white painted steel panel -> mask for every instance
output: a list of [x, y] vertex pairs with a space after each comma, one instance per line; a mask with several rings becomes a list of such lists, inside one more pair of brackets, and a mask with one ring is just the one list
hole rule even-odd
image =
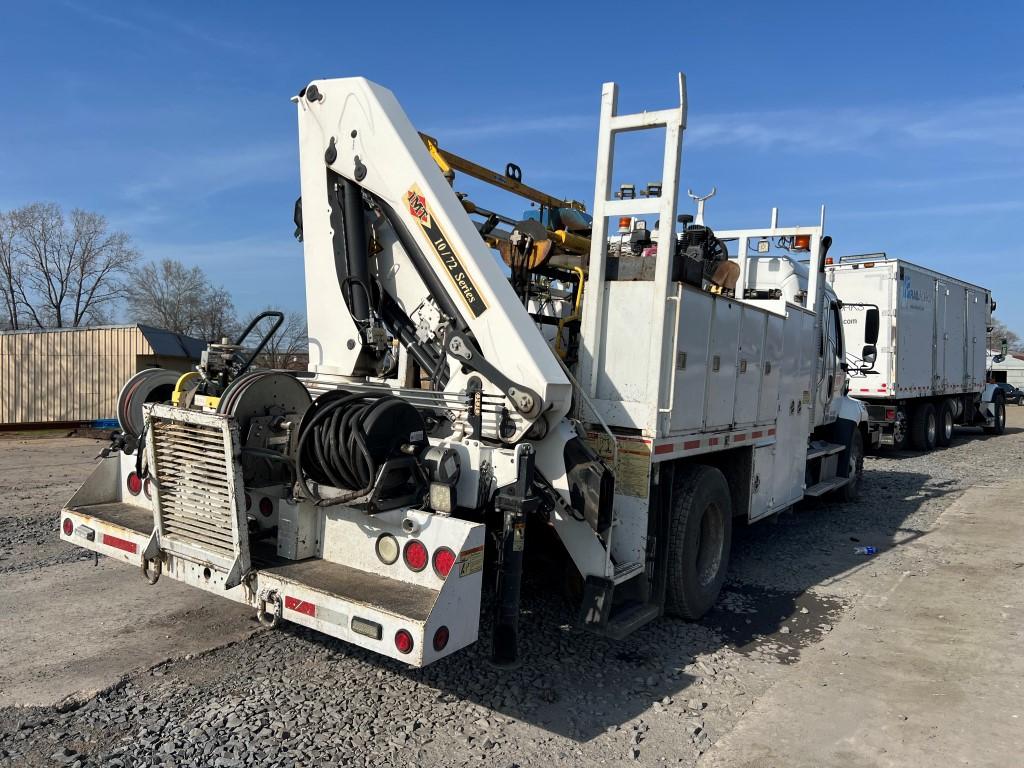
[[766, 321], [766, 314], [758, 309], [747, 306], [741, 306], [741, 313], [737, 369], [736, 402], [734, 421], [736, 426], [743, 426], [757, 422]]
[[750, 479], [750, 505], [748, 513], [748, 520], [752, 522], [770, 513], [773, 509], [773, 493], [775, 489], [773, 479], [776, 445], [771, 444], [753, 448], [752, 467]]
[[810, 392], [808, 388], [812, 363], [818, 359], [813, 345], [806, 342], [814, 333], [814, 314], [790, 304], [784, 328], [783, 360], [780, 369], [780, 392], [782, 396], [776, 428], [776, 456], [772, 495], [774, 499], [773, 508], [778, 509], [789, 505], [802, 498], [803, 492], [810, 410]]
[[606, 295], [604, 305], [606, 309], [601, 327], [600, 339], [602, 364], [598, 370], [597, 398], [603, 400], [653, 403], [651, 393], [656, 392], [656, 383], [649, 380], [649, 349], [651, 305], [653, 298], [653, 283], [642, 281], [612, 281], [605, 284]]
[[707, 370], [706, 405], [705, 428], [710, 429], [727, 427], [733, 423], [735, 408], [737, 353], [740, 313], [740, 305], [733, 301], [716, 297], [713, 303], [711, 337]]
[[783, 359], [784, 325], [784, 318], [774, 314], [767, 314], [764, 351], [761, 369], [761, 385], [757, 418], [760, 423], [776, 419], [779, 409], [779, 383]]
[[709, 344], [710, 344], [713, 297], [706, 292], [688, 289], [684, 286], [681, 297], [677, 352], [673, 362], [675, 386], [672, 407], [672, 433], [678, 433], [700, 430], [703, 426]]

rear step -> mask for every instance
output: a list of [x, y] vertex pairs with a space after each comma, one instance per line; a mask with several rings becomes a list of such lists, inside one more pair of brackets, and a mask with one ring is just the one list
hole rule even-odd
[[641, 603], [637, 602], [624, 605], [613, 613], [601, 634], [616, 640], [621, 640], [643, 626], [658, 618], [661, 613], [660, 607], [652, 603]]
[[839, 453], [845, 449], [845, 445], [841, 444], [830, 443], [825, 441], [815, 441], [808, 447], [807, 460], [809, 462], [815, 459]]
[[613, 580], [615, 584], [620, 584], [632, 578], [644, 570], [644, 564], [640, 562], [626, 562], [614, 565]]
[[843, 487], [849, 480], [844, 477], [836, 477], [818, 483], [806, 489], [804, 493], [805, 497], [819, 497], [831, 491]]
[[[363, 606], [373, 612], [380, 612], [419, 623], [425, 623], [440, 592], [425, 587], [386, 577], [317, 558], [296, 561], [262, 569], [260, 574], [281, 580], [286, 590], [289, 583], [324, 596], [341, 600], [356, 606]], [[304, 601], [306, 608], [300, 612], [310, 616], [318, 616], [319, 601], [314, 598], [314, 602]], [[285, 609], [289, 608], [286, 596]]]

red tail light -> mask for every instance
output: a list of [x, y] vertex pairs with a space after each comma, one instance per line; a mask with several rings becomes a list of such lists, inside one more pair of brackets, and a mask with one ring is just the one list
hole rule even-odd
[[74, 530], [74, 524], [70, 518], [64, 518], [62, 525], [62, 529], [65, 536], [71, 536]]
[[395, 645], [397, 650], [403, 654], [407, 654], [412, 651], [414, 644], [411, 634], [407, 630], [401, 629], [395, 633]]
[[128, 475], [126, 484], [128, 492], [133, 496], [138, 496], [143, 488], [143, 482], [136, 472], [133, 471]]
[[442, 651], [446, 646], [449, 640], [450, 633], [446, 626], [441, 626], [436, 631], [433, 638], [433, 647], [435, 651]]
[[147, 499], [152, 499], [152, 481], [150, 477], [147, 477], [143, 484], [143, 490], [144, 494]]
[[252, 499], [250, 494], [247, 491], [245, 494], [245, 509], [248, 513], [252, 506]]
[[446, 547], [440, 547], [434, 553], [432, 560], [435, 573], [442, 579], [446, 579], [452, 568], [456, 560], [456, 555], [452, 550]]
[[274, 508], [273, 502], [267, 497], [262, 497], [259, 504], [260, 513], [265, 517], [269, 517], [273, 514]]
[[410, 540], [406, 545], [404, 549], [403, 555], [405, 563], [412, 571], [419, 572], [424, 570], [429, 560], [427, 549], [423, 543], [417, 540]]
[[894, 421], [896, 418], [896, 409], [886, 409], [885, 413], [885, 417], [887, 421]]

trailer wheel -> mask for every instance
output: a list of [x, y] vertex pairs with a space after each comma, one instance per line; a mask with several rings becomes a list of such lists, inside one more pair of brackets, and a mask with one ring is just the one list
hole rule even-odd
[[731, 495], [724, 475], [716, 468], [700, 465], [677, 467], [674, 476], [668, 555], [666, 610], [671, 614], [689, 620], [699, 619], [711, 608], [718, 596], [726, 575], [731, 545], [732, 513]]
[[997, 392], [993, 403], [995, 412], [994, 415], [994, 425], [990, 427], [988, 426], [983, 427], [984, 432], [988, 434], [1000, 435], [1005, 432], [1006, 414], [1005, 399], [1002, 392]]
[[937, 445], [941, 447], [946, 447], [951, 444], [954, 428], [954, 408], [952, 402], [945, 400], [938, 405], [938, 426], [936, 440]]
[[920, 451], [932, 451], [936, 445], [938, 430], [938, 422], [934, 405], [926, 401], [915, 408], [911, 415], [910, 424], [910, 440], [913, 447]]
[[892, 448], [895, 450], [903, 450], [906, 446], [908, 438], [908, 433], [907, 414], [902, 406], [897, 409], [896, 419], [893, 425], [893, 439]]
[[863, 475], [864, 451], [863, 437], [860, 429], [855, 429], [851, 437], [850, 447], [843, 455], [847, 456], [849, 462], [846, 476], [850, 481], [836, 492], [838, 499], [843, 502], [850, 502], [855, 501], [859, 498]]

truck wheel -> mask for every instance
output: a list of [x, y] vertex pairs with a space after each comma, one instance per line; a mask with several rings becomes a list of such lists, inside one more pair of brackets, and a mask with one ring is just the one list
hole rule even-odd
[[836, 492], [837, 498], [843, 502], [850, 502], [855, 501], [859, 498], [863, 475], [864, 449], [862, 432], [856, 428], [851, 437], [850, 448], [844, 453], [848, 458], [847, 476], [850, 481]]
[[952, 403], [947, 400], [940, 402], [937, 410], [938, 426], [936, 438], [937, 445], [941, 447], [946, 447], [951, 444], [954, 428], [954, 411]]
[[896, 420], [893, 425], [893, 439], [892, 448], [895, 450], [902, 450], [906, 447], [908, 436], [908, 427], [906, 413], [901, 406], [897, 410]]
[[930, 451], [934, 449], [937, 441], [938, 427], [934, 404], [925, 402], [915, 408], [911, 415], [910, 422], [910, 440], [913, 447], [920, 451]]
[[989, 434], [1002, 435], [1005, 431], [1006, 415], [1005, 400], [1002, 392], [997, 392], [993, 401], [994, 409], [994, 425], [990, 427], [988, 426], [983, 427], [984, 432]]
[[731, 496], [726, 479], [719, 469], [700, 465], [691, 465], [677, 468], [674, 475], [668, 553], [666, 612], [688, 620], [697, 620], [711, 608], [718, 596], [726, 575], [731, 545], [732, 511]]

